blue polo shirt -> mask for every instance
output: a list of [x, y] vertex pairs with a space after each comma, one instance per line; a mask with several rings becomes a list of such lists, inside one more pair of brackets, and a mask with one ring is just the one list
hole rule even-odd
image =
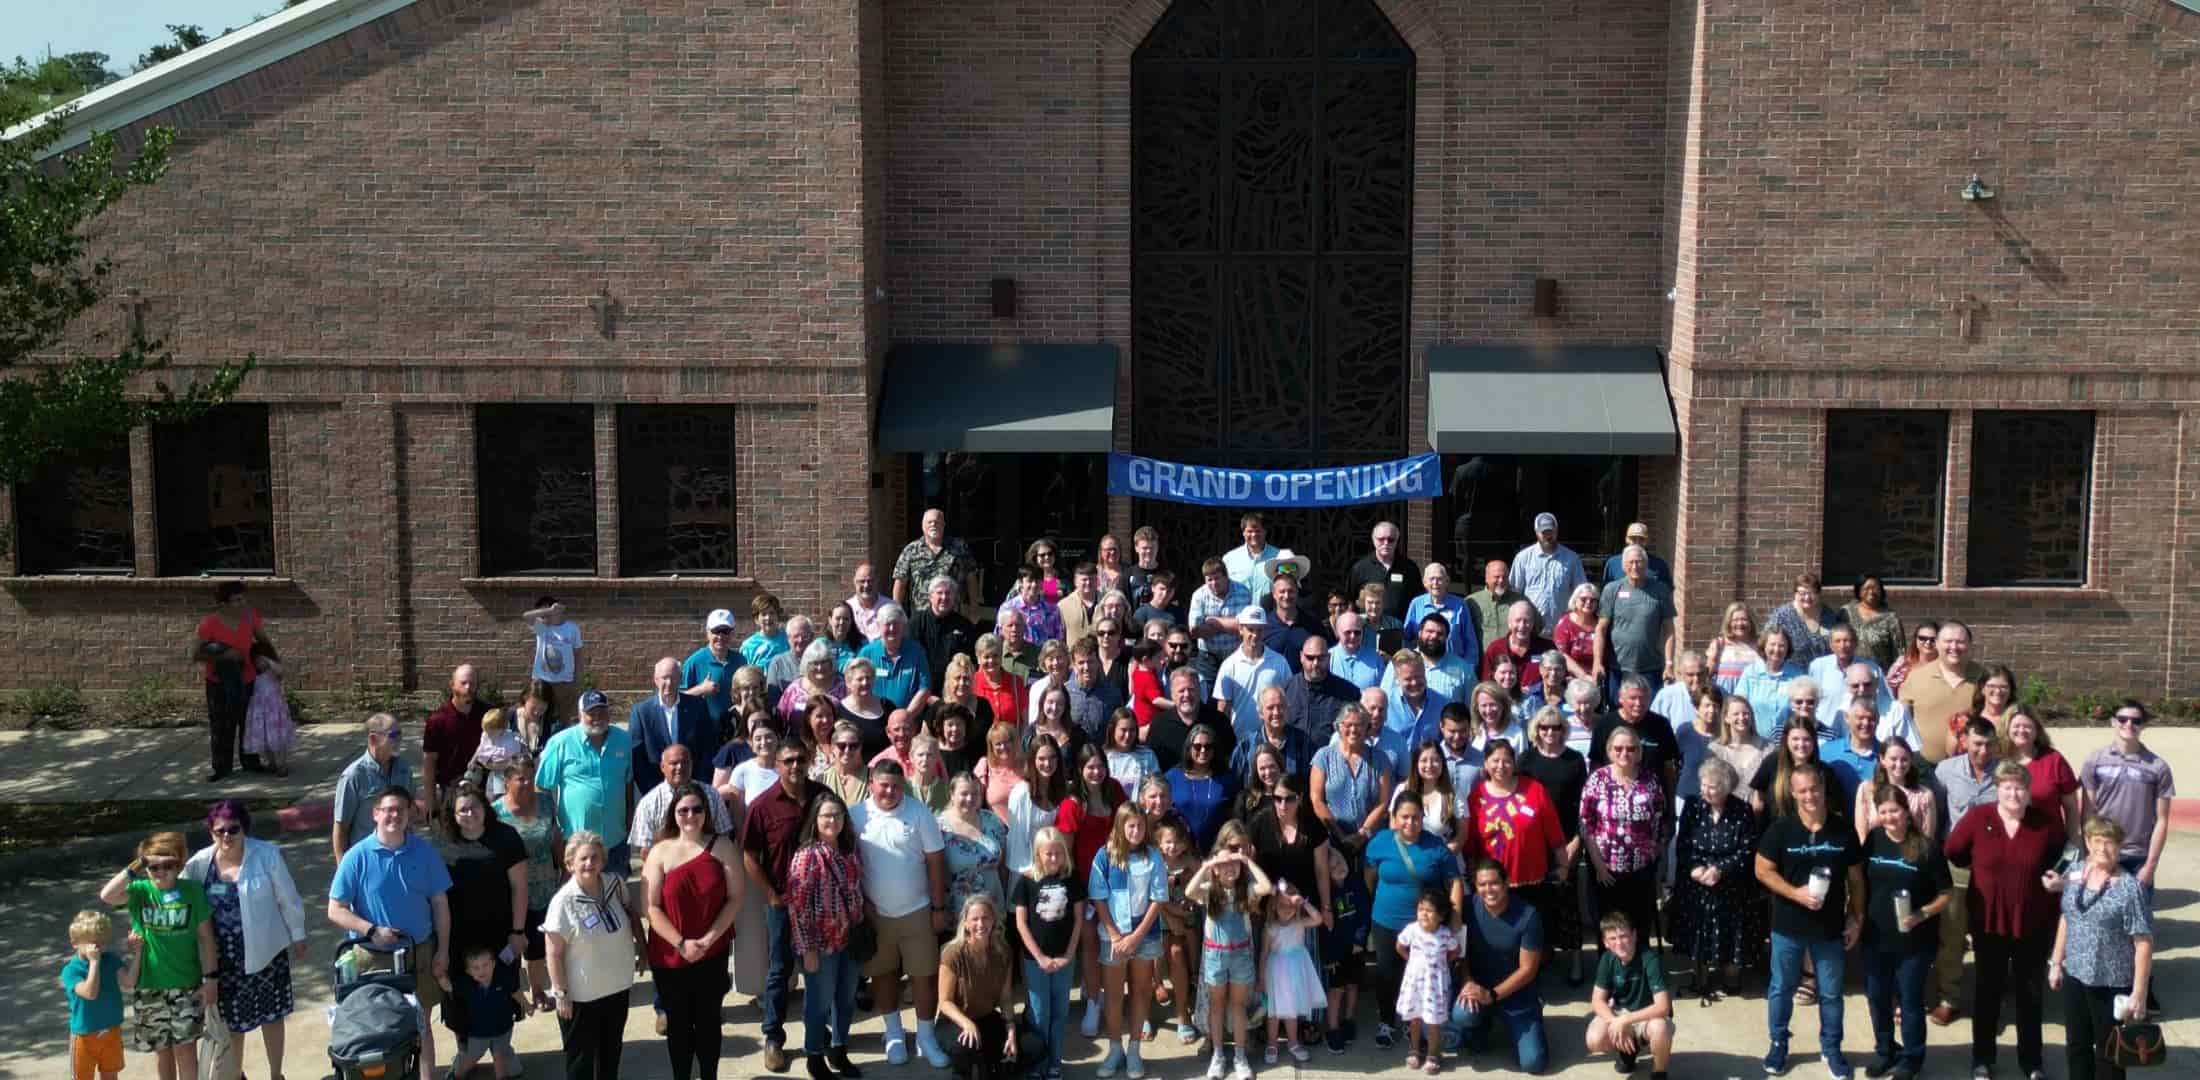
[[1391, 668], [1389, 662], [1372, 643], [1371, 635], [1363, 638], [1363, 647], [1359, 653], [1347, 652], [1340, 646], [1330, 652], [1331, 672], [1362, 690], [1379, 686]]
[[1398, 692], [1390, 692], [1383, 727], [1375, 736], [1374, 743], [1389, 760], [1393, 779], [1403, 779], [1410, 769], [1414, 750], [1424, 742], [1438, 738], [1440, 734], [1440, 714], [1448, 699], [1432, 688], [1424, 689], [1422, 707], [1417, 714]]
[[353, 912], [379, 926], [390, 926], [419, 944], [430, 940], [434, 927], [430, 899], [447, 892], [453, 883], [443, 860], [428, 841], [410, 833], [398, 848], [387, 847], [374, 835], [352, 846], [338, 865], [330, 886], [330, 897], [346, 904]]
[[586, 828], [604, 837], [607, 847], [616, 847], [627, 834], [628, 797], [633, 781], [633, 741], [626, 730], [616, 725], [609, 726], [600, 751], [589, 741], [584, 723], [560, 730], [546, 742], [534, 781], [539, 790], [556, 793], [553, 800], [561, 832], [567, 836]]
[[1842, 737], [1822, 742], [1819, 749], [1819, 759], [1834, 775], [1840, 786], [1841, 801], [1832, 805], [1840, 807], [1852, 807], [1860, 785], [1874, 775], [1879, 744], [1876, 740], [1870, 750], [1860, 753], [1852, 748], [1849, 737], [1845, 733]]
[[873, 693], [899, 707], [906, 707], [918, 690], [930, 690], [929, 661], [924, 649], [914, 639], [904, 638], [898, 658], [889, 660], [883, 642], [875, 640], [867, 644], [858, 652], [858, 656], [869, 660], [877, 670]]
[[715, 681], [715, 692], [702, 698], [714, 723], [719, 723], [731, 704], [732, 675], [744, 664], [740, 650], [729, 650], [726, 661], [719, 661], [706, 645], [692, 653], [682, 664], [680, 688], [684, 691], [707, 681]]
[[[1544, 950], [1544, 930], [1539, 911], [1516, 895], [1509, 897], [1506, 910], [1500, 915], [1492, 915], [1478, 897], [1469, 896], [1468, 939], [1466, 948], [1469, 971], [1475, 981], [1492, 990], [1518, 970], [1522, 949], [1540, 952]], [[1540, 1004], [1539, 988], [1533, 979], [1502, 1004], [1506, 1008], [1535, 1006]]]

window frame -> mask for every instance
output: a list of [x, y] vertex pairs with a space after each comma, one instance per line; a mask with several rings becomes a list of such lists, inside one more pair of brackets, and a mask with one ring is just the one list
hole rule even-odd
[[[12, 559], [14, 575], [25, 577], [135, 577], [136, 557], [141, 542], [136, 524], [132, 455], [128, 436], [117, 436], [113, 446], [103, 446], [89, 450], [60, 451], [40, 464], [37, 475], [9, 487], [9, 527], [14, 535]], [[31, 534], [25, 509], [31, 503], [24, 494], [39, 489], [41, 480], [66, 480], [70, 472], [92, 463], [91, 456], [112, 451], [119, 454], [124, 487], [123, 548], [120, 564], [109, 566], [39, 564], [31, 557], [37, 546], [24, 540]]]
[[[155, 576], [163, 578], [270, 577], [279, 575], [279, 561], [273, 495], [273, 422], [270, 407], [264, 403], [234, 402], [212, 407], [186, 423], [152, 425], [148, 433], [152, 443]], [[170, 501], [180, 496], [178, 484], [163, 481], [163, 467], [176, 463], [178, 456], [166, 441], [175, 438], [188, 443], [212, 444], [213, 438], [201, 427], [219, 423], [223, 416], [250, 416], [258, 428], [257, 447], [261, 455], [258, 463], [266, 475], [267, 529], [267, 565], [228, 567], [207, 564], [203, 557], [195, 559], [192, 565], [182, 565], [178, 559], [184, 545], [170, 541], [170, 524], [182, 518], [182, 507]]]
[[[1866, 572], [1878, 577], [1888, 586], [1939, 587], [1948, 579], [1947, 543], [1950, 520], [1947, 504], [1949, 489], [1948, 467], [1952, 420], [1949, 409], [1829, 408], [1824, 412], [1825, 433], [1819, 494], [1821, 514], [1819, 572], [1824, 582], [1850, 582]], [[1844, 482], [1852, 491], [1856, 484], [1836, 471], [1835, 446], [1837, 425], [1846, 422], [1869, 423], [1874, 419], [1894, 416], [1936, 417], [1939, 425], [1938, 460], [1931, 474], [1935, 477], [1932, 501], [1936, 517], [1931, 539], [1932, 565], [1929, 577], [1896, 576], [1884, 557], [1876, 554], [1861, 567], [1835, 567], [1835, 538], [1849, 531], [1837, 529], [1837, 523], [1848, 519], [1848, 507], [1838, 512], [1834, 484]], [[1870, 489], [1879, 490], [1875, 479]]]
[[[613, 435], [617, 449], [616, 462], [618, 499], [616, 526], [619, 540], [620, 576], [638, 578], [668, 578], [678, 576], [739, 577], [742, 552], [740, 541], [740, 492], [739, 409], [731, 403], [621, 403], [614, 408]], [[726, 514], [729, 533], [727, 544], [731, 565], [716, 567], [680, 568], [669, 565], [644, 567], [639, 565], [636, 554], [642, 548], [630, 542], [628, 528], [640, 526], [637, 495], [643, 485], [630, 482], [630, 471], [638, 455], [629, 452], [633, 433], [628, 422], [652, 414], [722, 414], [727, 427], [725, 453], [730, 482]]]
[[[475, 555], [478, 574], [485, 578], [599, 577], [603, 561], [597, 489], [601, 479], [597, 470], [595, 408], [592, 404], [564, 402], [479, 402], [470, 407], [474, 431], [473, 476], [476, 508]], [[492, 543], [493, 539], [502, 539], [503, 529], [493, 535], [489, 523], [505, 513], [493, 500], [509, 500], [507, 478], [487, 475], [492, 459], [502, 463], [490, 450], [492, 436], [508, 429], [541, 430], [537, 425], [522, 423], [522, 413], [527, 412], [571, 412], [586, 433], [585, 450], [588, 521], [588, 558], [586, 566], [520, 568], [510, 564], [501, 564], [491, 551], [508, 552], [517, 546]], [[530, 460], [540, 460], [539, 455], [530, 455]], [[503, 418], [509, 423], [491, 422]]]
[[[2090, 583], [2091, 521], [2097, 472], [2100, 428], [2098, 411], [2081, 409], [2010, 409], [1973, 411], [1970, 436], [1971, 464], [1968, 488], [1969, 526], [1966, 542], [1966, 586], [1978, 588], [2032, 588], [2083, 589]], [[1982, 463], [1999, 460], [2001, 455], [1980, 453], [1981, 438], [1987, 425], [1997, 420], [2021, 417], [2034, 418], [2047, 415], [2085, 419], [2086, 425], [2083, 477], [2078, 499], [2079, 552], [2075, 579], [1992, 577], [1981, 575], [1980, 540], [1983, 525], [1991, 526], [1994, 522], [1981, 512], [1981, 489]], [[1995, 515], [2000, 520], [2009, 520], [2009, 515]]]

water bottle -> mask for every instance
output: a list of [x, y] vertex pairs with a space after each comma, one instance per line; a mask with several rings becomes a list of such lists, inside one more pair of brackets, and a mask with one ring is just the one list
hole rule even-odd
[[1819, 866], [1812, 870], [1808, 887], [1809, 894], [1816, 900], [1822, 901], [1829, 895], [1832, 882], [1832, 872], [1829, 867]]
[[1892, 899], [1894, 912], [1899, 923], [1907, 923], [1913, 913], [1912, 897], [1908, 889], [1899, 889], [1894, 892]]

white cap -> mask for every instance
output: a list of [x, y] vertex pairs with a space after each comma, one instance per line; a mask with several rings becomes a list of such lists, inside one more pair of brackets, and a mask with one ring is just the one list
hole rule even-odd
[[1554, 514], [1547, 512], [1542, 512], [1535, 517], [1533, 525], [1533, 531], [1539, 533], [1546, 531], [1556, 531], [1558, 522]]
[[1249, 626], [1260, 627], [1268, 625], [1268, 619], [1264, 610], [1256, 605], [1244, 607], [1236, 616], [1236, 620], [1241, 627]]
[[735, 617], [729, 609], [717, 609], [712, 611], [706, 619], [705, 627], [706, 635], [709, 631], [722, 627], [731, 629], [736, 626]]

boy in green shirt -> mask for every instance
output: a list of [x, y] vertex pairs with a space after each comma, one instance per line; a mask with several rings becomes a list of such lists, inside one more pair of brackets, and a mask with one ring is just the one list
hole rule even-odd
[[1639, 950], [1637, 932], [1626, 913], [1615, 911], [1605, 916], [1600, 925], [1605, 951], [1595, 972], [1591, 1005], [1593, 1016], [1585, 1040], [1590, 1053], [1616, 1052], [1619, 1072], [1632, 1073], [1643, 1044], [1648, 1043], [1653, 1055], [1653, 1080], [1667, 1080], [1674, 1030], [1671, 997], [1661, 959], [1655, 953]]

